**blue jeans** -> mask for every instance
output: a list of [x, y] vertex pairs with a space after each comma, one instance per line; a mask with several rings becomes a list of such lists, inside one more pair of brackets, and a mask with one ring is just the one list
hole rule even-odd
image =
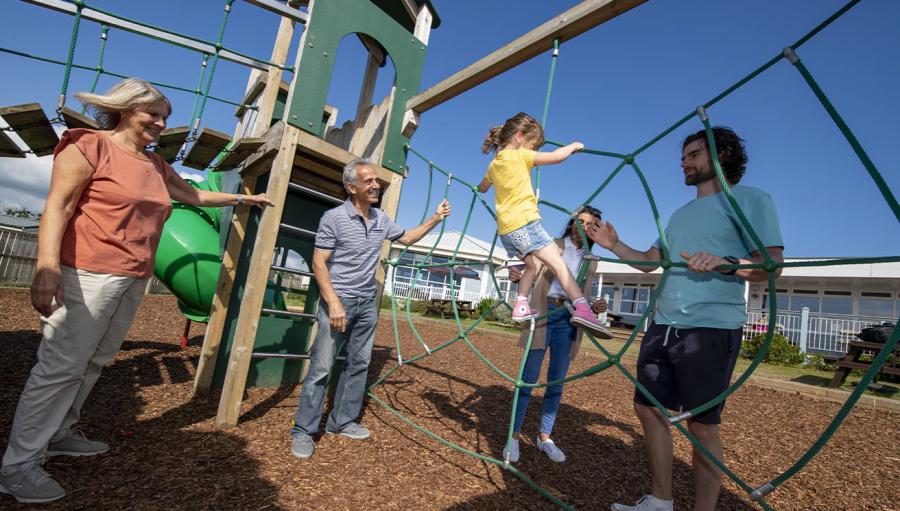
[[[547, 382], [564, 378], [568, 371], [570, 363], [570, 350], [576, 334], [576, 328], [569, 323], [571, 316], [567, 309], [563, 306], [552, 306], [549, 310], [546, 326], [546, 347], [542, 349], [535, 349], [529, 350], [525, 364], [522, 378], [524, 382], [533, 384], [537, 381], [545, 352], [549, 346], [550, 358], [547, 373]], [[557, 414], [563, 391], [563, 384], [557, 384], [546, 387], [542, 405], [540, 431], [549, 435], [552, 430]], [[521, 386], [518, 390], [518, 400], [514, 424], [514, 431], [520, 433], [533, 388]]]
[[346, 312], [347, 326], [345, 332], [332, 331], [329, 321], [328, 308], [324, 301], [320, 300], [317, 312], [318, 331], [312, 349], [309, 369], [303, 386], [294, 426], [291, 430], [292, 436], [301, 433], [312, 435], [318, 432], [329, 373], [341, 346], [346, 344], [347, 357], [334, 394], [332, 410], [326, 424], [326, 430], [338, 432], [356, 419], [360, 411], [365, 390], [378, 313], [375, 296], [359, 298], [339, 298]]

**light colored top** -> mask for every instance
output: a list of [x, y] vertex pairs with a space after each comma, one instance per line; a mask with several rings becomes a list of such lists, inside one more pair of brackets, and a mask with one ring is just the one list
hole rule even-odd
[[[564, 245], [562, 256], [565, 263], [570, 272], [573, 276], [577, 276], [584, 257], [584, 252], [583, 248], [577, 248], [568, 235], [563, 241]], [[566, 298], [566, 294], [557, 278], [554, 278], [547, 296], [554, 298]]]
[[320, 220], [315, 239], [315, 248], [332, 252], [327, 263], [332, 284], [337, 295], [341, 298], [374, 296], [376, 289], [375, 275], [381, 249], [385, 240], [395, 241], [404, 235], [405, 230], [379, 209], [370, 207], [368, 223], [353, 205], [348, 198], [344, 203], [325, 212]]
[[[680, 267], [673, 267], [662, 291], [654, 321], [659, 324], [688, 328], [701, 327], [727, 329], [741, 328], [746, 319], [745, 282], [738, 277], [717, 272], [699, 273]], [[671, 217], [665, 231], [670, 249], [670, 257], [673, 262], [683, 262], [682, 250], [691, 254], [702, 251], [721, 256], [743, 257], [758, 250], [728, 202], [724, 193], [720, 193], [697, 198], [678, 209]], [[739, 185], [731, 188], [734, 197], [760, 239], [766, 247], [783, 247], [779, 222], [774, 204], [770, 196], [759, 189]], [[661, 249], [661, 243], [658, 238], [654, 246]]]
[[485, 177], [495, 188], [495, 201], [498, 230], [498, 234], [506, 234], [522, 227], [533, 221], [541, 219], [537, 204], [537, 200], [531, 185], [530, 171], [533, 166], [535, 151], [523, 149], [500, 150], [490, 164]]
[[61, 245], [60, 262], [64, 265], [84, 270], [145, 279], [152, 275], [154, 259], [164, 223], [172, 211], [171, 199], [165, 182], [177, 174], [157, 153], [147, 153], [146, 158], [133, 154], [118, 146], [101, 132], [87, 129], [70, 129], [64, 133], [55, 151], [56, 156], [71, 143], [82, 153], [94, 171], [67, 226]]

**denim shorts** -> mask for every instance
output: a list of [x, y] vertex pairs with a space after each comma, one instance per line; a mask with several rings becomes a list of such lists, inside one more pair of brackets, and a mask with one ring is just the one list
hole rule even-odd
[[499, 236], [502, 243], [507, 252], [508, 257], [523, 257], [532, 252], [536, 251], [552, 244], [553, 240], [544, 229], [541, 220], [535, 220], [522, 227], [506, 234], [502, 234]]
[[[637, 363], [637, 379], [666, 408], [676, 411], [687, 411], [704, 404], [719, 395], [728, 387], [740, 349], [742, 329], [692, 328], [677, 328], [653, 323], [643, 337]], [[705, 424], [720, 424], [724, 401], [696, 416], [692, 419]], [[643, 394], [636, 389], [634, 399], [638, 403], [653, 406]]]

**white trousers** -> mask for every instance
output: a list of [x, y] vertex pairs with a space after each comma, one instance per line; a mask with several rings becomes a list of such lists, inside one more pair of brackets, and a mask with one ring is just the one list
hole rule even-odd
[[148, 280], [87, 271], [63, 266], [61, 274], [63, 305], [47, 318], [41, 317], [42, 340], [37, 353], [37, 363], [32, 369], [17, 406], [7, 448], [3, 457], [0, 473], [7, 474], [41, 463], [50, 441], [60, 440], [78, 420], [81, 408], [97, 380], [103, 367], [116, 355], [130, 327], [145, 290]]

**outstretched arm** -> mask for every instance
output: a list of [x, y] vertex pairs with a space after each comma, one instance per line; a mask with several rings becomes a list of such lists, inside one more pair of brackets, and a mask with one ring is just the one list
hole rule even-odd
[[574, 153], [583, 149], [584, 145], [579, 142], [575, 142], [559, 148], [551, 152], [537, 152], [534, 157], [534, 165], [548, 165], [561, 163]]
[[489, 190], [491, 186], [491, 182], [486, 178], [484, 178], [481, 182], [478, 187], [478, 189], [480, 193], [484, 193], [488, 191]]
[[209, 206], [216, 207], [237, 205], [241, 202], [262, 207], [274, 205], [264, 193], [253, 195], [244, 195], [234, 194], [201, 190], [194, 187], [178, 175], [173, 175], [166, 183], [169, 194], [175, 200], [184, 204], [199, 206]]
[[[704, 252], [699, 252], [692, 254], [683, 251], [680, 255], [684, 258], [688, 265], [688, 269], [699, 273], [717, 271], [725, 273], [729, 270], [720, 270], [719, 266], [732, 264], [722, 256], [715, 255]], [[734, 275], [744, 280], [752, 282], [759, 282], [767, 280], [767, 272], [759, 268], [745, 268], [737, 270]], [[740, 258], [736, 264], [760, 264], [765, 260], [759, 251], [753, 251], [748, 257]], [[778, 246], [766, 247], [769, 257], [777, 263], [784, 263], [783, 247]], [[782, 268], [777, 268], [776, 273], [776, 278], [781, 275]]]
[[423, 223], [416, 227], [406, 231], [397, 241], [404, 244], [409, 245], [417, 242], [448, 216], [451, 212], [451, 205], [445, 198], [437, 208], [435, 214]]
[[[608, 222], [599, 222], [588, 227], [586, 234], [589, 238], [601, 246], [612, 252], [621, 259], [625, 260], [642, 261], [660, 261], [662, 256], [660, 249], [652, 247], [646, 251], [637, 251], [620, 240], [618, 234], [612, 224]], [[652, 272], [659, 266], [655, 264], [647, 265], [632, 264], [631, 266], [643, 272]]]

